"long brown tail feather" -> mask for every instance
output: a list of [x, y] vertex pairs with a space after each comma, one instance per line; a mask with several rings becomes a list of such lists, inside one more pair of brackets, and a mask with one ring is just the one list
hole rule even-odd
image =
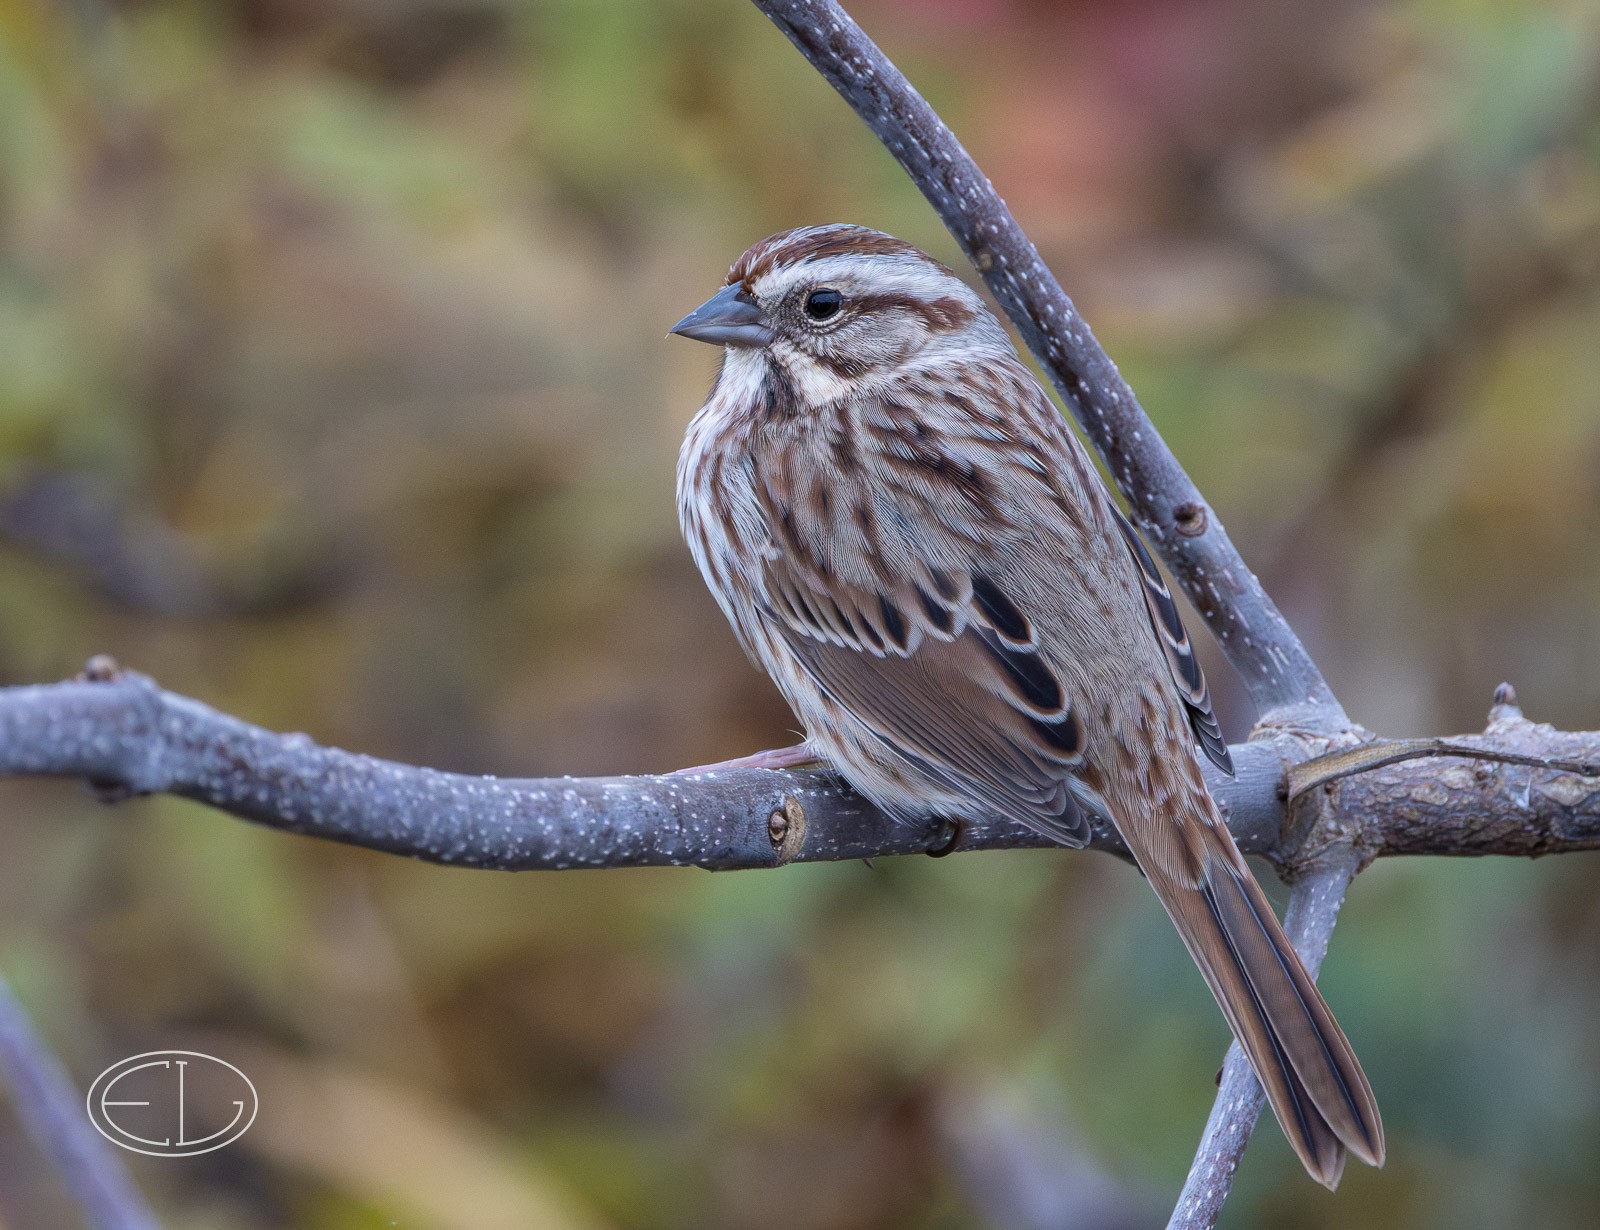
[[[1232, 884], [1249, 912], [1249, 919], [1218, 919], [1227, 935], [1236, 945], [1236, 952], [1247, 977], [1255, 984], [1256, 970], [1264, 969], [1287, 978], [1296, 998], [1278, 1029], [1280, 1033], [1301, 1029], [1309, 1035], [1290, 1049], [1291, 1055], [1308, 1057], [1309, 1065], [1295, 1068], [1323, 1115], [1340, 1139], [1367, 1163], [1380, 1166], [1384, 1151], [1382, 1128], [1368, 1082], [1344, 1034], [1278, 922], [1257, 882], [1226, 866], [1219, 871]], [[1264, 943], [1259, 961], [1244, 954], [1242, 944]], [[1223, 909], [1232, 895], [1212, 891], [1216, 908]], [[1263, 986], [1255, 985], [1257, 994], [1266, 994]]]
[[1148, 879], [1168, 911], [1245, 1052], [1290, 1143], [1312, 1176], [1332, 1189], [1342, 1174], [1346, 1148], [1372, 1165], [1382, 1165], [1385, 1149], [1382, 1125], [1372, 1091], [1344, 1035], [1281, 928], [1264, 894], [1245, 868], [1232, 866], [1236, 851], [1208, 850], [1200, 885], [1191, 888], [1157, 866], [1145, 866]]

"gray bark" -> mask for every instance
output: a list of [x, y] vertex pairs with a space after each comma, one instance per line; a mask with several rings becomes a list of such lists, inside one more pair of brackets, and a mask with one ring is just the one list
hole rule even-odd
[[[82, 778], [110, 799], [161, 792], [189, 798], [268, 827], [451, 865], [504, 870], [680, 865], [726, 870], [779, 866], [785, 863], [1050, 846], [1040, 835], [1000, 816], [963, 826], [916, 826], [890, 820], [824, 770], [783, 771], [744, 769], [630, 777], [509, 779], [450, 774], [317, 745], [304, 735], [270, 732], [158, 687], [147, 678], [97, 659], [87, 677], [50, 685], [0, 689], [0, 775]], [[1275, 860], [1291, 880], [1322, 861], [1328, 849], [1349, 844], [1363, 861], [1387, 854], [1533, 855], [1600, 847], [1600, 780], [1551, 769], [1446, 758], [1415, 759], [1337, 780], [1312, 792], [1320, 806], [1286, 806], [1287, 770], [1327, 745], [1322, 738], [1278, 730], [1232, 747], [1238, 776], [1207, 778], [1242, 849]], [[1488, 730], [1453, 742], [1532, 757], [1600, 761], [1600, 733], [1567, 733], [1527, 721], [1513, 706], [1498, 706]], [[1115, 833], [1101, 827], [1090, 848], [1121, 852]]]

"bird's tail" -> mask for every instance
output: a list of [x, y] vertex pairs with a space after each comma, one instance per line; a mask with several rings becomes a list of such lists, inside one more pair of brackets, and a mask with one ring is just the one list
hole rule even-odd
[[1372, 1090], [1345, 1036], [1286, 935], [1208, 797], [1203, 796], [1204, 815], [1186, 816], [1178, 846], [1186, 856], [1175, 860], [1132, 839], [1133, 852], [1205, 978], [1262, 1085], [1280, 1125], [1310, 1174], [1331, 1190], [1342, 1175], [1346, 1148], [1371, 1165], [1382, 1166], [1385, 1150], [1383, 1128]]

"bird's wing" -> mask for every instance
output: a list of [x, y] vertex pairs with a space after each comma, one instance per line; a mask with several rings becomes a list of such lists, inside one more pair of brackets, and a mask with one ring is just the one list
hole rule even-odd
[[1072, 779], [1085, 754], [1085, 730], [1024, 602], [1004, 584], [1004, 555], [1018, 546], [993, 541], [1001, 526], [1035, 526], [1046, 514], [1062, 515], [1035, 450], [1021, 467], [1015, 444], [993, 428], [934, 443], [913, 424], [883, 420], [876, 435], [870, 419], [855, 446], [877, 451], [872, 465], [771, 474], [759, 485], [772, 535], [760, 576], [760, 613], [812, 683], [897, 754], [949, 789], [1075, 846], [1087, 842], [1090, 824], [1072, 795]]
[[[980, 575], [942, 572], [953, 595], [947, 600], [927, 590], [928, 606], [905, 612], [893, 598], [836, 587], [828, 596], [805, 592], [806, 584], [779, 564], [769, 569], [769, 592], [778, 596], [769, 610], [796, 661], [819, 689], [866, 726], [878, 740], [950, 789], [1038, 828], [1070, 845], [1084, 845], [1090, 832], [1068, 786], [1071, 769], [1081, 761], [1083, 732], [1057, 678], [1028, 639], [1013, 639], [1006, 630], [1017, 610]], [[997, 620], [976, 593], [984, 591], [1003, 614]]]
[[1233, 776], [1234, 770], [1227, 744], [1212, 707], [1207, 684], [1173, 596], [1139, 534], [1120, 511], [1114, 509], [1116, 522], [1139, 568], [1153, 630], [1166, 655], [1175, 685], [1185, 706], [1190, 725], [1201, 748], [1209, 760], [1224, 773]]

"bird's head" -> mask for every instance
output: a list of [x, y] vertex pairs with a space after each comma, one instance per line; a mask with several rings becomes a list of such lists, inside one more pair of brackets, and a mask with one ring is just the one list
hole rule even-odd
[[824, 399], [899, 370], [916, 356], [1000, 345], [1010, 352], [1010, 344], [976, 293], [947, 268], [906, 242], [862, 226], [832, 224], [790, 230], [755, 243], [731, 268], [724, 288], [673, 327], [672, 333], [728, 347], [729, 361], [761, 361], [781, 365], [795, 382]]

